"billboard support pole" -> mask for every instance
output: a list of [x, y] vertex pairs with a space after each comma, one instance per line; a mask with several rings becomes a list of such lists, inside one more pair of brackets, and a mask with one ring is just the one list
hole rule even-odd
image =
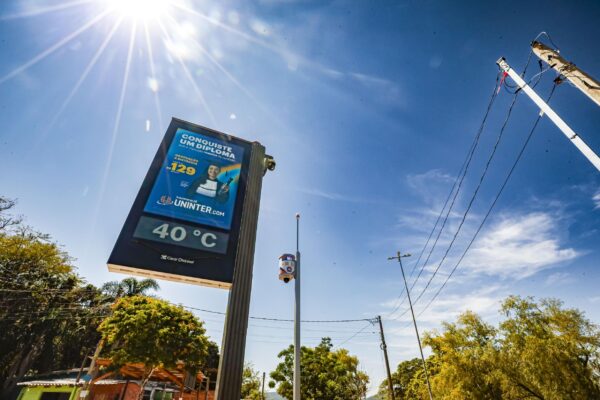
[[262, 178], [265, 172], [265, 148], [255, 141], [252, 145], [251, 161], [249, 165], [247, 191], [243, 206], [242, 218], [233, 279], [228, 301], [217, 380], [216, 395], [217, 400], [240, 400], [244, 358], [249, 312], [256, 233], [258, 218]]

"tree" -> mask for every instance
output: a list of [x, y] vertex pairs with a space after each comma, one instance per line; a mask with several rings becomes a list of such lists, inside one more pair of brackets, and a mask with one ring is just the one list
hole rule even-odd
[[153, 290], [159, 290], [160, 288], [159, 284], [153, 279], [145, 279], [139, 280], [131, 276], [120, 281], [113, 281], [103, 284], [101, 288], [102, 292], [107, 296], [115, 300], [121, 297], [125, 297], [139, 295], [147, 295], [148, 291]]
[[[433, 331], [425, 333], [423, 343], [431, 348], [432, 353], [427, 362], [435, 399], [542, 399], [547, 400], [570, 399], [600, 399], [600, 330], [575, 309], [565, 309], [559, 300], [547, 299], [537, 302], [530, 298], [511, 296], [503, 302], [501, 313], [505, 318], [496, 328], [486, 323], [478, 316], [471, 312], [464, 313], [453, 323], [444, 323], [441, 332]], [[422, 369], [411, 366], [412, 361], [401, 363], [392, 379], [400, 385], [400, 399], [428, 399], [427, 391]]]
[[212, 341], [208, 341], [207, 355], [203, 367], [203, 372], [210, 380], [210, 386], [216, 388], [216, 381], [217, 377], [220, 358], [218, 345]]
[[[421, 359], [415, 358], [410, 360], [404, 361], [398, 364], [396, 371], [391, 374], [392, 382], [395, 398], [399, 400], [404, 399], [409, 399], [408, 394], [410, 383], [423, 368]], [[389, 399], [389, 389], [388, 380], [384, 379], [379, 388], [378, 394], [381, 399]]]
[[0, 398], [10, 398], [16, 384], [27, 373], [33, 371], [46, 372], [53, 369], [78, 367], [88, 351], [99, 338], [96, 328], [108, 308], [99, 291], [92, 285], [87, 285], [74, 273], [70, 257], [46, 236], [33, 231], [29, 228], [20, 226], [17, 230], [0, 232], [0, 347]]
[[119, 299], [114, 305], [111, 315], [104, 320], [98, 328], [108, 347], [108, 355], [111, 359], [113, 368], [118, 368], [128, 363], [143, 363], [145, 367], [139, 399], [143, 397], [143, 388], [157, 367], [174, 368], [179, 361], [183, 361], [189, 371], [197, 371], [203, 364], [207, 355], [208, 343], [203, 325], [193, 314], [179, 306], [173, 305], [165, 301], [144, 296], [131, 296]]
[[[358, 357], [351, 356], [346, 349], [332, 350], [331, 339], [323, 338], [320, 344], [314, 348], [301, 346], [301, 397], [306, 400], [318, 400], [322, 399], [335, 400], [342, 400], [361, 399], [365, 398], [369, 379], [365, 373], [358, 370]], [[282, 396], [291, 400], [293, 396], [293, 362], [294, 346], [290, 346], [277, 355], [283, 360], [269, 376], [274, 380], [268, 384], [272, 388], [277, 384], [277, 392]]]
[[[150, 289], [159, 290], [159, 285], [154, 279], [148, 279], [138, 280], [132, 277], [128, 277], [120, 281], [114, 281], [108, 282], [102, 285], [101, 292], [113, 303], [114, 303], [123, 297], [129, 297], [139, 295], [145, 295]], [[98, 371], [96, 364], [98, 357], [102, 351], [105, 341], [102, 337], [97, 344], [90, 364], [89, 371], [90, 375], [95, 378]], [[89, 381], [85, 387], [86, 391], [89, 393], [88, 389]]]
[[468, 399], [503, 399], [503, 392], [496, 373], [497, 331], [490, 325], [483, 322], [480, 317], [471, 312], [466, 312], [458, 317], [457, 323], [443, 323], [444, 330], [441, 334], [435, 331], [426, 333], [424, 337], [423, 343], [432, 348], [433, 354], [431, 363], [439, 368], [433, 369], [431, 378], [432, 389], [437, 393], [436, 397], [447, 399], [463, 398]]
[[585, 399], [600, 398], [600, 330], [575, 309], [564, 309], [561, 301], [554, 299], [545, 299], [537, 303], [531, 298], [522, 298], [512, 295], [503, 303], [501, 311], [507, 319], [500, 324], [498, 341], [499, 347], [497, 364], [500, 371], [498, 375], [506, 398], [523, 398], [527, 397], [550, 400], [557, 399]]
[[261, 379], [258, 372], [254, 370], [252, 364], [245, 364], [242, 377], [241, 398], [245, 400], [262, 400], [261, 385]]
[[2, 196], [0, 196], [0, 232], [8, 230], [12, 227], [20, 225], [22, 221], [22, 217], [13, 215], [8, 212], [16, 206], [16, 200], [12, 199]]

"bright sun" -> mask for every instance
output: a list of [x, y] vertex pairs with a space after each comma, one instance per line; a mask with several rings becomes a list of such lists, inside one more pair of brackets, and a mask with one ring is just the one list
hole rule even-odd
[[173, 0], [106, 0], [110, 8], [115, 10], [123, 16], [128, 17], [145, 20], [149, 20], [159, 18], [167, 12]]

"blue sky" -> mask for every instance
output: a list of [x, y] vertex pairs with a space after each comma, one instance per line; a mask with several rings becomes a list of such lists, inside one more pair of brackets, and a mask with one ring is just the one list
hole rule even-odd
[[[521, 73], [529, 53], [529, 42], [541, 31], [548, 31], [565, 56], [597, 78], [600, 74], [600, 58], [595, 45], [599, 38], [599, 2], [476, 2], [411, 1], [391, 2], [291, 1], [175, 1], [158, 17], [139, 18], [117, 11], [105, 13], [111, 1], [23, 0], [0, 4], [0, 152], [2, 195], [19, 199], [19, 210], [35, 228], [51, 234], [75, 259], [80, 275], [95, 284], [124, 277], [107, 271], [105, 263], [171, 116], [263, 143], [277, 161], [277, 170], [264, 179], [255, 262], [251, 315], [291, 319], [293, 310], [293, 287], [277, 281], [277, 256], [295, 249], [294, 213], [301, 212], [301, 249], [303, 253], [303, 317], [307, 319], [353, 319], [383, 315], [392, 364], [419, 354], [404, 302], [397, 307], [402, 285], [398, 264], [385, 260], [399, 249], [414, 255], [404, 261], [409, 274], [431, 231], [478, 128], [495, 85], [500, 55]], [[494, 322], [501, 299], [510, 294], [557, 297], [599, 323], [600, 175], [549, 120], [543, 119], [499, 202], [463, 262], [430, 307], [421, 312], [449, 274], [485, 214], [537, 116], [537, 110], [527, 97], [519, 95], [498, 150], [465, 222], [445, 262], [415, 307], [422, 331], [432, 329], [470, 308]], [[455, 206], [412, 296], [417, 297], [437, 266], [459, 225], [514, 95], [500, 90]], [[358, 356], [375, 389], [385, 371], [374, 328], [364, 323], [304, 325], [303, 344], [314, 345], [326, 334]], [[568, 83], [557, 87], [551, 105], [591, 147], [600, 153], [599, 108]], [[246, 355], [258, 370], [270, 372], [277, 363], [276, 353], [291, 342], [291, 324], [251, 320]], [[161, 281], [161, 296], [174, 302], [224, 312], [227, 291]], [[223, 317], [201, 313], [211, 337], [220, 343]], [[554, 74], [548, 71], [535, 89], [546, 98]], [[540, 72], [534, 56], [526, 76]]]

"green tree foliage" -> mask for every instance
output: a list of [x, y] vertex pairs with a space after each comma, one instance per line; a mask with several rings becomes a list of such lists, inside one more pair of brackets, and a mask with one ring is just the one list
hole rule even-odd
[[497, 331], [491, 326], [483, 322], [480, 317], [473, 313], [467, 312], [459, 316], [457, 323], [445, 323], [443, 332], [439, 334], [433, 332], [425, 335], [424, 344], [431, 347], [434, 355], [431, 361], [437, 367], [432, 369], [432, 386], [435, 392], [440, 394], [440, 398], [449, 399], [503, 399], [503, 393], [497, 378], [496, 361], [495, 355], [497, 348], [496, 344]]
[[[365, 398], [369, 379], [365, 373], [358, 370], [359, 361], [356, 356], [351, 356], [346, 349], [332, 350], [331, 339], [323, 338], [320, 344], [314, 348], [301, 346], [301, 397], [306, 400], [349, 400]], [[293, 365], [294, 349], [292, 345], [280, 352], [278, 356], [282, 360], [270, 375], [273, 381], [268, 384], [272, 387], [277, 386], [277, 392], [288, 400], [293, 398]]]
[[[419, 374], [422, 369], [422, 361], [418, 357], [411, 360], [401, 362], [397, 367], [396, 371], [392, 373], [392, 382], [394, 389], [395, 399], [403, 399], [407, 398], [411, 381]], [[379, 397], [383, 399], [389, 399], [389, 389], [388, 380], [384, 379], [379, 388]]]
[[252, 364], [245, 364], [242, 377], [241, 398], [244, 400], [262, 400], [261, 387], [262, 382], [258, 372], [254, 370]]
[[555, 299], [543, 300], [538, 304], [530, 298], [513, 297], [507, 298], [502, 307], [502, 313], [508, 318], [500, 324], [498, 341], [499, 345], [499, 363], [502, 372], [499, 378], [506, 397], [512, 399], [528, 397], [551, 400], [566, 399], [600, 399], [600, 330], [575, 309], [564, 309], [561, 302]]
[[[428, 364], [435, 399], [542, 399], [547, 400], [570, 399], [600, 399], [600, 330], [575, 309], [565, 309], [560, 301], [548, 299], [537, 302], [530, 298], [511, 296], [504, 301], [500, 311], [504, 318], [497, 328], [485, 323], [474, 313], [468, 312], [461, 315], [455, 323], [445, 323], [441, 332], [434, 331], [426, 333], [423, 341], [432, 351]], [[412, 378], [411, 371], [399, 374], [401, 366], [391, 379], [397, 384], [408, 389], [397, 394], [397, 399], [429, 399], [421, 368]]]
[[[142, 388], [157, 367], [173, 368], [182, 360], [190, 371], [195, 371], [202, 366], [207, 355], [208, 343], [203, 325], [191, 312], [162, 300], [143, 296], [132, 296], [119, 299], [114, 305], [111, 315], [102, 322], [99, 329], [108, 347], [107, 352], [112, 361], [112, 367], [117, 368], [128, 363], [143, 363], [146, 368]], [[140, 397], [144, 394], [141, 390]]]
[[203, 367], [203, 371], [206, 376], [210, 379], [210, 386], [212, 389], [216, 389], [216, 383], [218, 372], [219, 362], [220, 358], [218, 345], [212, 341], [208, 341], [207, 354]]
[[159, 284], [153, 279], [145, 279], [139, 280], [131, 276], [120, 281], [114, 281], [108, 282], [102, 285], [101, 290], [105, 295], [113, 300], [123, 297], [126, 297], [138, 295], [147, 295], [150, 290], [159, 290], [160, 288]]
[[35, 232], [28, 228], [13, 223], [11, 230], [0, 230], [0, 339], [0, 398], [9, 398], [9, 394], [15, 390], [15, 385], [26, 373], [38, 371], [45, 372], [54, 369], [79, 367], [86, 354], [95, 344], [99, 338], [96, 328], [102, 317], [108, 310], [108, 306], [98, 290], [91, 285], [86, 285], [74, 272], [69, 256], [46, 236]]

